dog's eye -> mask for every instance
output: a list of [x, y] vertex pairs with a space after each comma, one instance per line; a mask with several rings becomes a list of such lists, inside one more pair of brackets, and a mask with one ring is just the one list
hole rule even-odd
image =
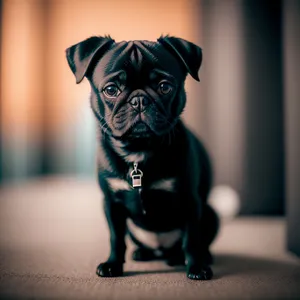
[[165, 95], [171, 92], [172, 90], [172, 85], [166, 82], [163, 82], [159, 84], [159, 91], [160, 93]]
[[113, 98], [117, 97], [120, 93], [120, 91], [116, 85], [112, 84], [108, 86], [103, 89], [104, 94], [109, 98]]

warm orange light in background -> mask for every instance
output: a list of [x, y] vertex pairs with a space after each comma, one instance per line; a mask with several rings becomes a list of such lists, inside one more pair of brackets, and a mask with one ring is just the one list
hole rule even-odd
[[[131, 0], [123, 1], [119, 0], [115, 1], [73, 1], [52, 1], [49, 10], [49, 18], [50, 22], [48, 32], [48, 57], [52, 62], [49, 66], [49, 88], [48, 93], [52, 95], [54, 99], [58, 99], [58, 106], [56, 109], [56, 116], [67, 113], [72, 119], [72, 109], [77, 109], [75, 104], [80, 105], [87, 99], [90, 87], [86, 81], [78, 86], [75, 86], [75, 80], [66, 63], [65, 56], [62, 55], [67, 47], [93, 35], [101, 35], [110, 34], [116, 41], [138, 39], [156, 40], [162, 33], [175, 35], [192, 40], [199, 35], [198, 28], [192, 28], [193, 16], [193, 5], [195, 5], [195, 1], [180, 0], [170, 1], [161, 1], [157, 0], [151, 1], [143, 1]], [[72, 120], [60, 117], [69, 123]]]
[[3, 1], [3, 8], [2, 33], [2, 47], [1, 68], [2, 89], [1, 93], [2, 105], [2, 113], [4, 133], [11, 134], [11, 130], [25, 130], [29, 125], [30, 131], [36, 131], [38, 125], [40, 120], [40, 109], [43, 99], [41, 99], [43, 83], [42, 78], [43, 71], [42, 67], [43, 53], [42, 41], [43, 37], [42, 25], [42, 6], [40, 1]]
[[33, 171], [38, 167], [40, 154], [38, 145], [40, 141], [43, 115], [42, 110], [44, 99], [44, 76], [45, 72], [44, 61], [44, 19], [44, 9], [42, 1], [3, 1], [2, 11], [1, 38], [1, 90], [0, 95], [1, 103], [1, 137], [3, 145], [3, 168], [10, 174], [14, 174], [25, 175], [29, 169]]
[[176, 35], [196, 42], [199, 38], [199, 28], [193, 27], [193, 11], [196, 1], [179, 0], [161, 1], [157, 0], [149, 1], [130, 0], [126, 1], [87, 1], [68, 0], [56, 1], [41, 1], [37, 0], [25, 1], [19, 1], [3, 0], [3, 35], [2, 64], [2, 106], [4, 131], [8, 131], [15, 127], [24, 126], [22, 130], [36, 131], [41, 117], [40, 108], [43, 102], [47, 101], [47, 109], [46, 116], [50, 125], [53, 130], [58, 130], [62, 124], [74, 121], [73, 115], [76, 111], [88, 98], [89, 88], [87, 81], [75, 87], [75, 80], [67, 65], [64, 52], [67, 47], [90, 36], [110, 34], [117, 41], [135, 39], [144, 39], [155, 40], [162, 34]]

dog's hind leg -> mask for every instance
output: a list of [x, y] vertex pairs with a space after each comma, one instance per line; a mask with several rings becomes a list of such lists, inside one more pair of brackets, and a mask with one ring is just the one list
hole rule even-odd
[[[205, 229], [205, 235], [202, 240], [203, 244], [202, 243], [201, 247], [204, 251], [201, 251], [202, 260], [205, 265], [211, 265], [213, 262], [213, 257], [209, 251], [209, 247], [212, 242], [217, 234], [219, 226], [219, 219], [217, 215], [213, 209], [209, 205], [205, 205], [201, 222], [200, 221], [200, 226]], [[164, 258], [167, 264], [171, 266], [180, 265], [185, 265], [185, 257], [182, 245], [182, 240], [178, 241], [173, 247], [164, 251]]]
[[178, 241], [173, 247], [169, 249], [165, 249], [164, 254], [164, 258], [169, 266], [174, 266], [185, 265], [185, 257], [184, 252], [182, 248], [182, 240]]
[[210, 252], [209, 248], [211, 244], [217, 235], [219, 228], [219, 218], [215, 211], [207, 204], [205, 204], [203, 208], [202, 217], [200, 224], [201, 228], [205, 228], [202, 232], [205, 234], [203, 235], [201, 248], [203, 249], [202, 255], [203, 255], [202, 261], [203, 260], [205, 264], [210, 265], [213, 263], [213, 257]]
[[150, 261], [159, 259], [160, 257], [157, 255], [156, 254], [154, 250], [145, 248], [143, 247], [139, 247], [135, 249], [132, 254], [132, 259], [135, 261]]
[[150, 248], [147, 247], [134, 237], [134, 235], [128, 230], [127, 232], [133, 242], [137, 247], [133, 252], [132, 255], [132, 259], [135, 261], [147, 261], [156, 260], [158, 257], [154, 250]]

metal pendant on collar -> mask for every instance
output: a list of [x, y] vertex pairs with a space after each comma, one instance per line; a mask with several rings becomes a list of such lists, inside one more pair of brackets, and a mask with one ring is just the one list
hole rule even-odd
[[136, 191], [137, 189], [141, 205], [142, 211], [145, 216], [146, 212], [144, 205], [143, 200], [141, 196], [142, 190], [142, 182], [143, 172], [139, 169], [138, 168], [138, 163], [134, 163], [134, 168], [130, 174], [132, 181], [132, 186]]
[[136, 163], [134, 163], [134, 168], [130, 175], [132, 180], [132, 187], [134, 188], [138, 188], [142, 186], [142, 182], [143, 172], [139, 169], [138, 168], [138, 164]]

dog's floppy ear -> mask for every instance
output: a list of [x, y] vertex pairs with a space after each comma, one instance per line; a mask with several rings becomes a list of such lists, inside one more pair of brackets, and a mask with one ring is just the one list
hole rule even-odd
[[187, 71], [195, 80], [200, 81], [198, 74], [202, 61], [202, 49], [196, 45], [183, 39], [179, 38], [166, 36], [164, 38], [163, 36], [158, 39], [158, 42], [164, 46], [170, 52], [174, 55], [182, 62], [185, 67]]
[[92, 61], [97, 57], [99, 60], [115, 41], [109, 36], [101, 37], [93, 36], [66, 49], [66, 55], [68, 63], [70, 67], [76, 78], [76, 82], [77, 84], [81, 82], [92, 64]]

